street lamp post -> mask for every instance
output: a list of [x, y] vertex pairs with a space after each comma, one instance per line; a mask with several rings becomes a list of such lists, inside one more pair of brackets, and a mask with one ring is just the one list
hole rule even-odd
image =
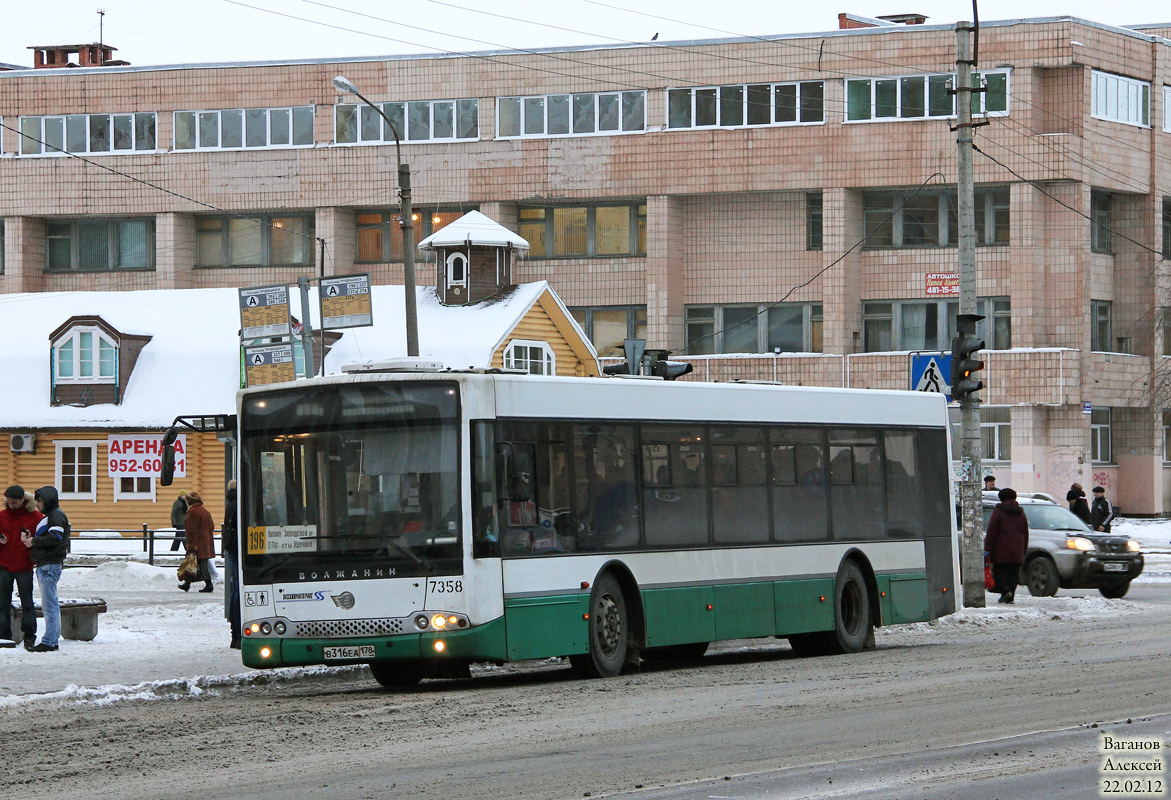
[[383, 119], [395, 137], [396, 156], [398, 167], [399, 192], [401, 200], [400, 213], [404, 252], [404, 279], [405, 313], [407, 356], [419, 356], [416, 302], [416, 289], [414, 259], [414, 238], [411, 195], [411, 185], [409, 165], [403, 162], [401, 155], [401, 146], [399, 132], [394, 124], [379, 107], [364, 97], [353, 83], [343, 76], [338, 75], [333, 79], [332, 84], [337, 91], [354, 95], [367, 106], [375, 110]]

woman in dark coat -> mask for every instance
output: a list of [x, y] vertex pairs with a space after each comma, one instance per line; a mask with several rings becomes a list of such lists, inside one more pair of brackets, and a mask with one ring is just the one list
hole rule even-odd
[[1066, 497], [1070, 511], [1080, 518], [1084, 522], [1089, 524], [1090, 518], [1090, 508], [1086, 499], [1086, 495], [1082, 487], [1079, 483], [1073, 483]]
[[[215, 527], [209, 511], [205, 508], [198, 492], [192, 491], [187, 494], [188, 511], [186, 517], [186, 553], [194, 552], [198, 561], [199, 579], [204, 580], [205, 585], [200, 592], [213, 592], [213, 587], [208, 563], [214, 556], [214, 533]], [[189, 591], [191, 581], [185, 581], [178, 587], [184, 591]]]
[[998, 495], [1001, 502], [996, 505], [990, 518], [984, 543], [984, 550], [990, 554], [997, 591], [1001, 593], [998, 602], [1013, 604], [1020, 571], [1027, 553], [1029, 532], [1027, 518], [1017, 500], [1017, 493], [1010, 488], [1001, 489]]

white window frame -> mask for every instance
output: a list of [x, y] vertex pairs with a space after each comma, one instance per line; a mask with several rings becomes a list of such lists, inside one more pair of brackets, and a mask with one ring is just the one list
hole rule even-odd
[[123, 491], [121, 488], [122, 477], [112, 477], [113, 487], [113, 497], [115, 504], [121, 500], [148, 500], [155, 503], [156, 497], [156, 481], [153, 477], [143, 478], [128, 478], [135, 481], [144, 480], [148, 481], [149, 489], [143, 493], [136, 490], [130, 491]]
[[1163, 86], [1163, 132], [1171, 132], [1171, 86]]
[[[547, 342], [531, 340], [514, 339], [510, 341], [505, 350], [503, 357], [503, 361], [505, 369], [521, 369], [531, 374], [556, 375], [556, 357], [552, 348]], [[542, 351], [541, 364], [544, 371], [535, 373], [531, 372], [531, 366], [533, 362], [531, 350], [536, 349]], [[522, 359], [518, 357], [517, 349], [522, 347], [530, 350]]]
[[[316, 115], [316, 107], [312, 105], [283, 107], [177, 110], [172, 113], [172, 128], [171, 151], [177, 153], [219, 151], [235, 151], [310, 148], [316, 144], [313, 138], [313, 119]], [[223, 114], [237, 111], [241, 112], [241, 146], [224, 147], [220, 144], [223, 139]], [[265, 111], [265, 144], [249, 146], [247, 142], [247, 111]], [[194, 138], [195, 146], [181, 148], [177, 147], [178, 117], [182, 114], [194, 114]], [[295, 128], [295, 110], [309, 108], [311, 140], [307, 143], [294, 144]], [[204, 146], [200, 141], [200, 115], [213, 114], [218, 115], [217, 126], [217, 144]], [[273, 112], [287, 111], [289, 115], [289, 142], [285, 144], [273, 144]]]
[[[455, 142], [478, 141], [480, 137], [479, 98], [455, 98], [442, 100], [395, 101], [375, 103], [391, 121], [398, 121], [399, 144], [433, 142]], [[334, 108], [334, 144], [340, 146], [360, 146], [392, 144], [396, 141], [394, 135], [380, 115], [368, 106], [361, 104], [338, 103]], [[428, 104], [429, 135], [425, 137], [412, 137], [410, 129], [410, 105]], [[435, 136], [435, 111], [437, 105], [452, 105], [452, 136]], [[460, 136], [460, 103], [471, 103], [475, 114], [475, 134], [471, 136]], [[355, 139], [343, 141], [339, 136], [338, 116], [351, 110], [355, 113]], [[364, 135], [362, 117], [368, 115], [375, 115], [380, 134], [374, 138]]]
[[[755, 128], [802, 125], [826, 125], [825, 81], [821, 80], [770, 82], [688, 87], [668, 87], [663, 131]], [[748, 89], [755, 86], [767, 86], [769, 97], [769, 123], [749, 123]], [[736, 124], [721, 124], [720, 115], [722, 89], [733, 88], [744, 90], [741, 105], [741, 122]], [[803, 88], [805, 84], [820, 84], [822, 91], [822, 100], [820, 120], [801, 120]], [[796, 120], [777, 121], [776, 97], [778, 87], [796, 87]], [[671, 126], [671, 98], [672, 92], [689, 92], [690, 107], [689, 116], [691, 125]], [[712, 124], [696, 124], [697, 93], [713, 90], [717, 121]]]
[[[956, 119], [956, 94], [952, 93], [951, 108], [948, 114], [932, 114], [930, 104], [930, 79], [943, 77], [948, 80], [953, 91], [958, 79], [955, 73], [915, 73], [909, 74], [851, 78], [846, 78], [842, 123], [847, 124], [860, 124], [880, 122], [909, 122], [933, 119]], [[973, 117], [992, 117], [1009, 116], [1011, 109], [1012, 83], [1012, 70], [1008, 68], [983, 70], [978, 73], [983, 85], [987, 86], [987, 75], [1004, 75], [1005, 85], [1005, 109], [987, 111], [987, 92], [979, 92], [974, 95], [978, 101], [978, 110], [973, 111]], [[923, 114], [915, 116], [902, 116], [902, 92], [904, 79], [924, 79], [924, 95]], [[869, 115], [865, 118], [849, 119], [849, 84], [863, 81], [870, 82], [870, 102]], [[896, 115], [876, 117], [876, 84], [881, 81], [894, 81], [896, 88]]]
[[[82, 383], [87, 384], [113, 384], [117, 383], [119, 354], [118, 343], [107, 335], [102, 329], [96, 326], [79, 325], [69, 329], [67, 333], [53, 342], [53, 376], [54, 384]], [[87, 376], [80, 375], [81, 353], [80, 333], [95, 333], [93, 361], [94, 374]], [[113, 375], [102, 377], [100, 357], [102, 340], [113, 348], [114, 356]], [[60, 371], [60, 349], [68, 342], [73, 342], [72, 366], [73, 376], [61, 376]]]
[[[1108, 464], [1113, 463], [1112, 456], [1112, 416], [1110, 408], [1093, 408], [1091, 412], [1091, 463], [1096, 464]], [[1094, 412], [1105, 412], [1107, 422], [1104, 423], [1093, 423], [1093, 416]], [[1105, 454], [1106, 458], [1102, 458], [1103, 449], [1108, 450]]]
[[[17, 150], [18, 157], [30, 158], [47, 157], [62, 157], [71, 154], [79, 154], [96, 156], [145, 154], [159, 152], [158, 137], [158, 122], [156, 112], [127, 112], [108, 114], [55, 114], [19, 117], [19, 142]], [[110, 132], [109, 148], [105, 150], [90, 150], [90, 131], [92, 119], [105, 116]], [[117, 117], [129, 117], [131, 124], [131, 149], [114, 149], [113, 132]], [[79, 118], [84, 120], [85, 132], [85, 149], [68, 150], [68, 118]], [[139, 117], [143, 115], [152, 117], [154, 125], [154, 147], [138, 149], [139, 131]], [[61, 149], [47, 148], [48, 138], [45, 127], [50, 124], [61, 124]], [[29, 128], [34, 125], [38, 128], [35, 134]]]
[[[501, 96], [496, 98], [495, 139], [518, 139], [632, 135], [642, 134], [647, 131], [648, 107], [646, 90], [614, 90], [599, 92], [575, 92], [520, 96]], [[573, 132], [573, 107], [574, 97], [593, 96], [594, 119], [593, 130], [588, 132]], [[549, 122], [549, 101], [550, 97], [567, 97], [569, 104], [568, 116], [570, 130], [564, 133], [548, 134]], [[624, 130], [622, 112], [623, 96], [629, 94], [642, 95], [642, 127], [632, 130]], [[599, 130], [600, 97], [616, 95], [618, 104], [618, 128], [611, 130]], [[501, 119], [502, 109], [505, 101], [517, 101], [519, 105], [519, 132], [515, 134], [502, 134]], [[542, 105], [541, 133], [526, 133], [526, 101], [540, 100]]]
[[[467, 253], [460, 251], [449, 253], [445, 263], [445, 276], [446, 284], [449, 288], [457, 286], [467, 288], [469, 283], [470, 263], [470, 259]], [[459, 280], [454, 279], [452, 274], [453, 264], [457, 259], [462, 260], [463, 264], [463, 277]]]
[[[97, 503], [97, 483], [98, 479], [97, 470], [97, 457], [99, 442], [94, 440], [58, 440], [54, 442], [55, 448], [55, 456], [54, 471], [55, 483], [61, 500], [88, 500]], [[62, 450], [68, 447], [79, 448], [86, 448], [90, 449], [91, 488], [89, 492], [65, 492], [63, 488], [64, 484], [63, 477]]]
[[1110, 73], [1093, 70], [1091, 84], [1091, 114], [1093, 118], [1144, 128], [1150, 128], [1150, 102], [1151, 86], [1148, 82]]

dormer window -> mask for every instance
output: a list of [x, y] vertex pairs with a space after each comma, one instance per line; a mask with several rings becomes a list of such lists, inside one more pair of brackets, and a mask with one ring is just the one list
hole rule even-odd
[[553, 350], [548, 343], [542, 341], [518, 340], [510, 342], [503, 355], [503, 361], [505, 369], [519, 369], [535, 375], [556, 375], [556, 358]]
[[448, 288], [458, 286], [466, 288], [468, 281], [468, 260], [466, 254], [459, 252], [454, 252], [449, 255], [446, 260], [446, 279]]
[[70, 318], [49, 335], [50, 353], [51, 405], [67, 405], [86, 406], [98, 404], [119, 404], [141, 351], [152, 340], [149, 335], [120, 332], [98, 316], [76, 316]]
[[115, 383], [117, 374], [117, 344], [96, 327], [77, 327], [53, 345], [54, 378], [58, 382]]

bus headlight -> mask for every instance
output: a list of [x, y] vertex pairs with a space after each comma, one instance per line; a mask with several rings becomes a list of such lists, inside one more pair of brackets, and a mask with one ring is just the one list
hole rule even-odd
[[1084, 551], [1093, 551], [1095, 548], [1094, 544], [1090, 539], [1082, 537], [1068, 537], [1066, 543], [1066, 548]]
[[269, 622], [265, 622], [260, 624], [260, 630], [261, 634], [267, 636], [272, 632], [272, 628]]
[[260, 657], [264, 659], [270, 658], [272, 654], [271, 648], [267, 647], [262, 647], [259, 652]]
[[441, 640], [434, 642], [434, 647], [435, 651], [440, 653], [445, 650], [445, 643]]
[[274, 631], [279, 635], [285, 635], [287, 628], [284, 622], [277, 622], [273, 627]]
[[436, 614], [431, 619], [432, 626], [437, 629], [442, 629], [446, 627], [448, 623], [447, 617], [442, 614]]
[[416, 617], [414, 621], [417, 628], [421, 630], [425, 630], [428, 625], [428, 619], [426, 615], [421, 614]]

